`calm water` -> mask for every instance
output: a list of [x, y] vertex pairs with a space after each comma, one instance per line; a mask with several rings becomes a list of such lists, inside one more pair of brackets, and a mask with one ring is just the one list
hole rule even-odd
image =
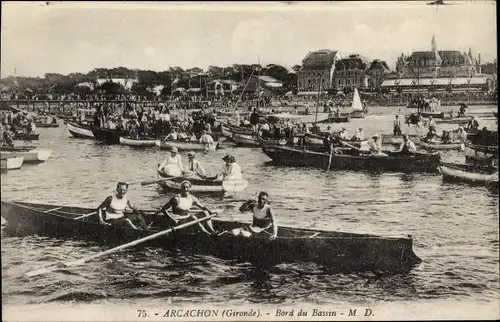
[[[242, 168], [249, 185], [247, 191], [231, 199], [221, 201], [201, 196], [201, 200], [209, 206], [222, 210], [220, 218], [250, 220], [249, 215], [236, 212], [242, 200], [262, 190], [268, 191], [280, 224], [300, 227], [371, 233], [387, 236], [414, 235], [414, 252], [424, 261], [409, 274], [378, 278], [368, 275], [327, 275], [314, 265], [280, 265], [267, 274], [255, 272], [251, 266], [202, 256], [192, 257], [156, 249], [123, 252], [64, 273], [58, 272], [29, 279], [22, 276], [24, 272], [56, 261], [76, 259], [107, 248], [82, 242], [50, 239], [34, 236], [21, 238], [2, 235], [2, 295], [4, 304], [49, 303], [74, 300], [97, 303], [108, 302], [120, 303], [132, 299], [145, 300], [152, 305], [164, 303], [206, 302], [236, 304], [241, 303], [286, 303], [307, 302], [319, 304], [394, 301], [438, 301], [451, 299], [483, 301], [498, 300], [499, 284], [498, 196], [483, 188], [443, 183], [440, 175], [422, 174], [372, 174], [356, 172], [274, 167], [259, 149], [233, 148], [229, 145], [223, 150], [198, 156], [210, 176], [221, 170], [223, 154], [232, 153]], [[41, 140], [36, 144], [54, 150], [49, 162], [0, 175], [2, 200], [10, 199], [94, 207], [113, 191], [117, 181], [136, 183], [130, 186], [130, 197], [135, 203], [148, 209], [162, 205], [170, 196], [157, 194], [154, 186], [142, 187], [140, 181], [156, 179], [155, 168], [165, 153], [119, 146], [106, 146], [87, 140], [72, 139], [64, 126], [56, 129], [40, 129]], [[393, 115], [374, 115], [362, 120], [353, 120], [347, 128], [364, 127], [366, 135], [390, 131]], [[458, 152], [443, 153], [445, 160], [463, 161], [464, 156]], [[495, 120], [488, 120], [488, 125], [496, 127]]]

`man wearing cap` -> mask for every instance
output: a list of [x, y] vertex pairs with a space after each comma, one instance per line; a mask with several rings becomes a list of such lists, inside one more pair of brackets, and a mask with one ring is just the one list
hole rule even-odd
[[384, 156], [388, 155], [384, 153], [381, 151], [381, 145], [379, 140], [379, 136], [376, 134], [372, 136], [372, 140], [374, 140], [369, 143], [369, 149], [372, 154], [373, 155], [380, 156]]
[[162, 175], [174, 177], [181, 176], [183, 171], [182, 161], [181, 157], [178, 153], [177, 147], [172, 147], [163, 162], [159, 166], [157, 170]]
[[189, 152], [187, 153], [188, 159], [188, 165], [187, 169], [185, 173], [185, 177], [189, 179], [198, 179], [202, 178], [204, 179], [206, 178], [206, 174], [204, 169], [199, 161], [195, 159], [195, 152]]
[[403, 141], [398, 151], [397, 152], [404, 154], [410, 154], [416, 152], [416, 147], [414, 143], [410, 140], [409, 139], [408, 134], [403, 134]]
[[236, 161], [234, 157], [230, 155], [227, 155], [222, 158], [225, 162], [225, 164], [223, 168], [223, 172], [217, 176], [217, 179], [221, 181], [234, 180], [243, 180], [242, 174], [240, 166], [236, 163]]

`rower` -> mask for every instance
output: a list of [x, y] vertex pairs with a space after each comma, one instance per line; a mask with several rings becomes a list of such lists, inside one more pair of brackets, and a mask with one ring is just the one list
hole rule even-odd
[[451, 137], [449, 131], [445, 130], [443, 130], [442, 133], [441, 138], [441, 142], [447, 144], [452, 143]]
[[189, 152], [187, 153], [188, 159], [188, 169], [184, 174], [186, 178], [198, 179], [202, 178], [204, 179], [206, 178], [206, 174], [204, 169], [199, 161], [195, 159], [195, 152]]
[[457, 135], [457, 140], [458, 140], [463, 143], [465, 143], [467, 139], [467, 133], [464, 128], [463, 126], [459, 126], [458, 132]]
[[134, 207], [128, 199], [126, 194], [128, 189], [128, 184], [124, 182], [118, 182], [117, 184], [115, 193], [111, 196], [107, 197], [97, 208], [97, 212], [100, 224], [107, 225], [125, 225], [134, 229], [138, 229], [132, 222], [130, 218], [131, 214], [125, 214], [125, 210], [127, 207], [133, 210], [135, 217], [139, 222], [142, 228], [146, 230], [148, 229], [147, 225], [143, 217], [137, 211], [136, 207]]
[[231, 234], [235, 236], [240, 236], [246, 237], [257, 236], [261, 234], [267, 236], [271, 239], [276, 239], [278, 234], [278, 228], [273, 210], [269, 204], [268, 199], [268, 194], [265, 192], [260, 192], [257, 200], [253, 199], [249, 200], [242, 205], [239, 210], [242, 212], [251, 211], [253, 212], [253, 219], [252, 224], [247, 227], [247, 229], [243, 228], [239, 228], [231, 230]]
[[178, 153], [177, 147], [172, 147], [162, 163], [159, 166], [157, 170], [162, 174], [174, 177], [181, 176], [183, 171], [182, 161], [181, 157]]
[[429, 116], [428, 126], [429, 130], [434, 130], [435, 132], [436, 128], [436, 124], [432, 117], [433, 116]]
[[410, 140], [409, 139], [408, 134], [403, 134], [403, 141], [398, 151], [397, 152], [404, 154], [408, 154], [416, 152], [416, 147], [414, 143]]
[[372, 155], [379, 156], [387, 156], [387, 154], [383, 153], [381, 147], [381, 145], [379, 141], [379, 135], [376, 134], [372, 136], [372, 140], [374, 140], [369, 143], [369, 149]]
[[479, 122], [476, 116], [471, 116], [471, 118], [467, 126], [469, 130], [479, 130]]
[[227, 155], [222, 158], [225, 162], [222, 173], [218, 175], [216, 180], [222, 181], [231, 180], [243, 180], [241, 169], [239, 165], [236, 162], [235, 158], [231, 155]]
[[400, 135], [402, 134], [401, 129], [401, 121], [398, 114], [397, 116], [396, 114], [395, 119], [393, 125], [393, 134], [396, 135]]
[[435, 129], [429, 129], [429, 131], [424, 139], [427, 142], [429, 142], [433, 140], [437, 137], [438, 137], [437, 133], [436, 133]]
[[[190, 193], [191, 183], [186, 180], [180, 184], [181, 191], [179, 194], [171, 198], [163, 207], [159, 209], [159, 214], [164, 216], [169, 221], [170, 225], [177, 226], [194, 220], [198, 220], [198, 217], [190, 212], [191, 207], [195, 206], [204, 211], [205, 215], [207, 216], [213, 213], [206, 207], [194, 196]], [[211, 220], [206, 220], [206, 228], [202, 223], [197, 224], [201, 231], [207, 234], [211, 234], [216, 233], [213, 227]], [[169, 208], [173, 211], [168, 212]]]

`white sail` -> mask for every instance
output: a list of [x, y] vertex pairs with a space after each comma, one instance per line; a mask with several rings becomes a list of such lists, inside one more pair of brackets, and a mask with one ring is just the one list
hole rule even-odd
[[357, 88], [355, 88], [354, 93], [352, 105], [352, 109], [355, 111], [363, 111], [363, 106], [361, 102], [359, 94]]

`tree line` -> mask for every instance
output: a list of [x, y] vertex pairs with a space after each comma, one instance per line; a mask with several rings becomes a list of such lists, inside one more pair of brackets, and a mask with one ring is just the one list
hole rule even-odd
[[[81, 73], [73, 73], [66, 75], [55, 73], [48, 73], [41, 77], [19, 77], [11, 76], [0, 80], [0, 89], [5, 92], [29, 92], [43, 94], [67, 94], [71, 93], [88, 94], [96, 91], [114, 94], [126, 91], [121, 85], [112, 82], [110, 78], [138, 79], [130, 89], [130, 93], [138, 95], [151, 95], [151, 89], [162, 84], [161, 94], [169, 95], [174, 88], [200, 88], [204, 90], [211, 81], [218, 79], [230, 80], [241, 83], [252, 75], [270, 76], [282, 82], [285, 90], [294, 90], [296, 86], [296, 72], [300, 69], [299, 65], [292, 66], [292, 71], [278, 64], [270, 64], [266, 66], [257, 65], [234, 64], [226, 67], [210, 66], [206, 70], [196, 67], [190, 68], [185, 70], [178, 66], [170, 67], [165, 71], [160, 71], [129, 69], [125, 67], [107, 68], [97, 68], [85, 74]], [[97, 84], [97, 78], [109, 80], [101, 84]], [[86, 86], [81, 84], [88, 84], [92, 86]]]

